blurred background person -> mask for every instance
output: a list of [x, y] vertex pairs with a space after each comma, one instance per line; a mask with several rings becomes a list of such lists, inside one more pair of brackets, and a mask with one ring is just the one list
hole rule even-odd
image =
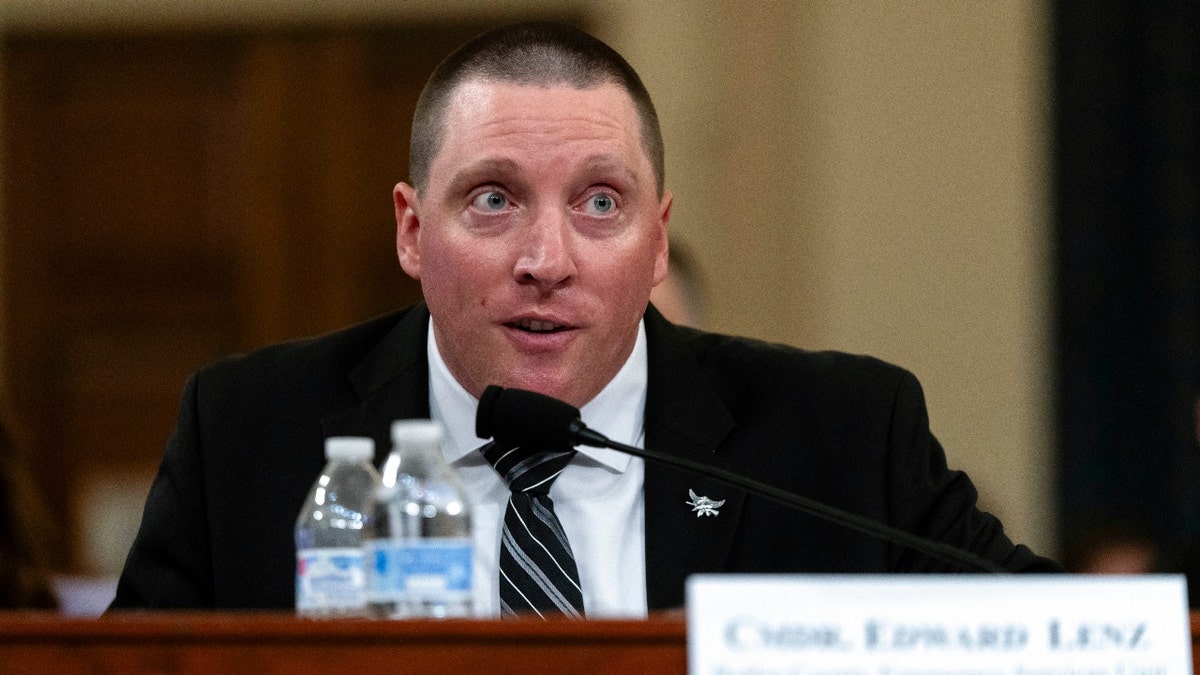
[[668, 273], [664, 281], [654, 288], [651, 293], [651, 302], [669, 321], [681, 325], [702, 329], [707, 323], [707, 294], [703, 274], [688, 244], [676, 237], [670, 240], [669, 249]]
[[1125, 525], [1112, 524], [1093, 528], [1068, 550], [1063, 562], [1069, 572], [1084, 574], [1144, 574], [1156, 571], [1159, 567], [1160, 551], [1153, 539], [1141, 528]]
[[53, 526], [26, 470], [24, 460], [3, 417], [0, 415], [0, 609], [55, 609], [59, 606], [53, 590], [49, 557], [49, 544], [53, 536]]

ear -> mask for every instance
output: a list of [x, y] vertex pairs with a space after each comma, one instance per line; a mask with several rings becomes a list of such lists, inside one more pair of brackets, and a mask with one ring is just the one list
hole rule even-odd
[[667, 277], [669, 252], [668, 237], [668, 228], [673, 197], [670, 191], [664, 191], [663, 197], [659, 207], [659, 216], [656, 222], [657, 237], [655, 241], [656, 255], [653, 282], [654, 287], [659, 284]]
[[397, 225], [396, 236], [396, 248], [399, 261], [404, 272], [414, 279], [420, 280], [420, 218], [418, 212], [419, 206], [415, 188], [402, 182], [396, 185], [393, 192], [395, 215]]

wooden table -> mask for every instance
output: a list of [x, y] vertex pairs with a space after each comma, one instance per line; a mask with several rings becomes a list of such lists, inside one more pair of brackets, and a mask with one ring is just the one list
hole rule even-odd
[[[645, 621], [429, 621], [307, 620], [284, 614], [232, 613], [144, 613], [95, 619], [66, 618], [46, 613], [0, 613], [0, 673], [70, 675], [76, 673], [171, 673], [233, 675], [240, 673], [424, 673], [484, 672], [489, 673], [687, 673], [686, 622], [679, 616], [655, 617]], [[1200, 674], [1200, 613], [1190, 616], [1195, 671]]]

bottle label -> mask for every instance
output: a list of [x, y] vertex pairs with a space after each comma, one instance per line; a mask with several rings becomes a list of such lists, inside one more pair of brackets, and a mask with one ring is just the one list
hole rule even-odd
[[404, 600], [425, 600], [437, 602], [458, 602], [472, 599], [472, 544], [470, 538], [426, 538], [413, 540], [393, 539], [374, 540], [367, 543], [369, 600], [373, 602]]
[[349, 610], [364, 608], [366, 601], [366, 573], [363, 549], [350, 547], [303, 549], [297, 552], [296, 609], [301, 612], [312, 610]]

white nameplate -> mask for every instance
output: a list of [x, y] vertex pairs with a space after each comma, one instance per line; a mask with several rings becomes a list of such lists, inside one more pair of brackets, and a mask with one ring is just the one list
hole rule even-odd
[[906, 673], [1025, 675], [1186, 675], [1192, 673], [1191, 643], [1185, 583], [1182, 576], [1113, 577], [1053, 575], [929, 575], [846, 576], [838, 575], [696, 575], [687, 582], [687, 604], [689, 671], [692, 675], [898, 675]]

